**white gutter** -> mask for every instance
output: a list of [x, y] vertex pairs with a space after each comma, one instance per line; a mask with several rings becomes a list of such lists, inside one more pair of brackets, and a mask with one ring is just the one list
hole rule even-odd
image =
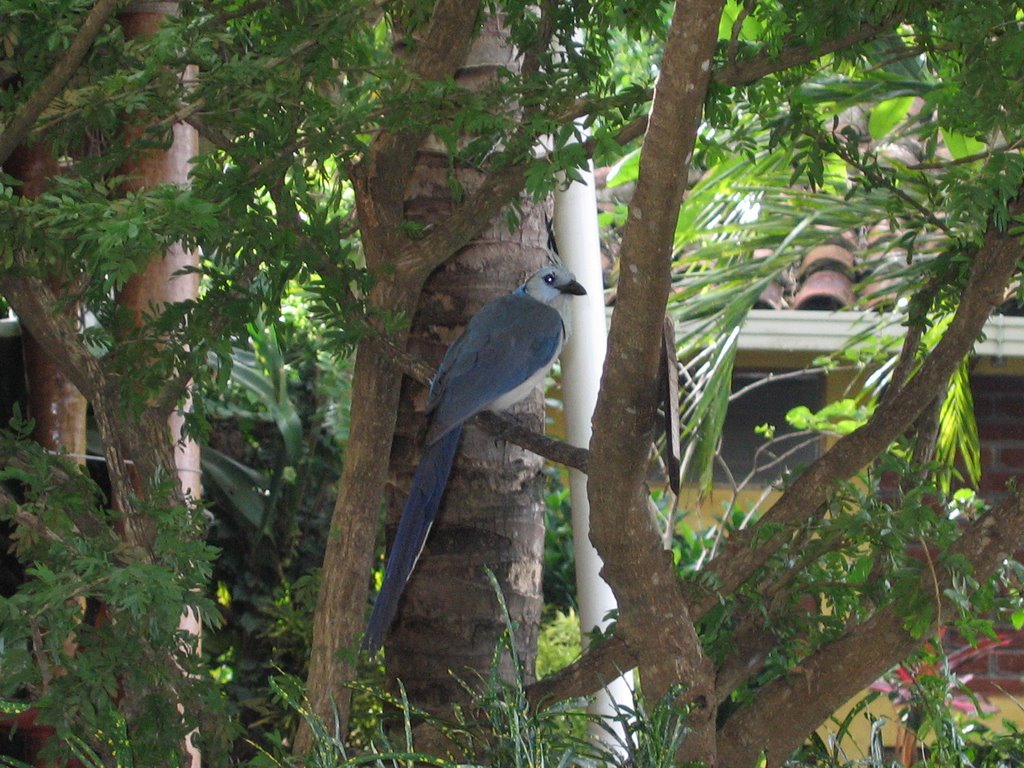
[[[831, 311], [758, 309], [750, 312], [741, 330], [738, 342], [739, 349], [746, 351], [787, 351], [820, 354], [832, 353], [842, 348], [850, 338], [871, 328], [880, 319], [876, 312], [852, 310]], [[1024, 359], [1024, 318], [1004, 315], [991, 316], [984, 328], [984, 340], [976, 344], [974, 354], [1001, 359]], [[900, 339], [905, 334], [905, 327], [901, 325], [902, 318], [895, 317], [872, 332], [875, 338], [889, 336]], [[681, 326], [677, 334], [680, 338], [688, 332], [686, 326]]]

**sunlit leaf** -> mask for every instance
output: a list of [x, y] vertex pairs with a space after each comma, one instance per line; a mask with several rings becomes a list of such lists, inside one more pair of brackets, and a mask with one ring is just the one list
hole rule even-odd
[[899, 124], [904, 120], [913, 104], [914, 99], [913, 95], [883, 100], [872, 108], [868, 124], [870, 136], [877, 141], [885, 137]]
[[985, 143], [960, 133], [946, 129], [942, 129], [942, 134], [944, 143], [950, 154], [955, 159], [960, 159], [974, 155], [984, 151], [987, 148]]

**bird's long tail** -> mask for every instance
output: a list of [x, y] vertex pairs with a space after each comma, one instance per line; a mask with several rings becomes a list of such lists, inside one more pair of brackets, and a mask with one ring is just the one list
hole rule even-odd
[[382, 586], [376, 600], [363, 641], [363, 647], [373, 653], [382, 645], [384, 634], [390, 626], [396, 614], [400, 598], [418, 559], [440, 505], [462, 433], [461, 424], [426, 448], [414, 476], [409, 496], [403, 509], [394, 541], [386, 566]]

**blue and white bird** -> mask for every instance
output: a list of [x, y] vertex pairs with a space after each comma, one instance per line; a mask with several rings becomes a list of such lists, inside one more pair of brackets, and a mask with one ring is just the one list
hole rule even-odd
[[372, 652], [378, 649], [397, 612], [398, 603], [424, 545], [439, 508], [466, 421], [481, 410], [503, 411], [525, 398], [538, 385], [542, 384], [571, 330], [571, 298], [587, 294], [569, 270], [557, 265], [548, 265], [536, 272], [514, 292], [487, 303], [471, 318], [461, 336], [448, 349], [432, 381], [426, 410], [430, 420], [423, 452], [404, 507], [363, 643]]

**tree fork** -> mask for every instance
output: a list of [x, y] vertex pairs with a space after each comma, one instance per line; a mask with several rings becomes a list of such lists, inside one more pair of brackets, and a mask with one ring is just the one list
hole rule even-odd
[[[907, 430], [945, 385], [955, 369], [972, 348], [993, 308], [1002, 302], [1004, 290], [1015, 271], [1021, 251], [1017, 236], [990, 226], [975, 257], [960, 305], [944, 336], [913, 378], [904, 384], [897, 393], [883, 402], [865, 425], [840, 439], [802, 473], [756, 525], [731, 537], [707, 570], [723, 593], [730, 593], [749, 578], [785, 542], [786, 532], [769, 537], [759, 533], [768, 525], [779, 525], [788, 530], [811, 517], [826, 500], [836, 478], [847, 478], [880, 454], [890, 442]], [[716, 603], [718, 597], [691, 583], [686, 589], [695, 617], [700, 618]], [[1011, 222], [1024, 214], [1024, 194], [1020, 193], [1008, 204], [1008, 215]]]

